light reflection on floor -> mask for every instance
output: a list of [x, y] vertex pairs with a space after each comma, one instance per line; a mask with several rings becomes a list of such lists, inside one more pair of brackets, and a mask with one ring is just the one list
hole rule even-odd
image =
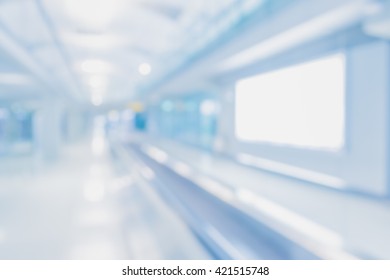
[[[104, 136], [103, 126], [94, 131], [92, 141], [64, 148], [60, 161], [36, 169], [27, 167], [34, 164], [30, 158], [18, 159], [20, 165], [14, 164], [12, 173], [0, 172], [0, 259], [176, 259], [203, 259], [209, 257], [185, 225], [159, 197], [145, 186], [140, 187], [136, 179], [126, 167], [116, 168], [121, 165], [111, 159]], [[0, 168], [8, 166], [4, 159], [0, 164]]]

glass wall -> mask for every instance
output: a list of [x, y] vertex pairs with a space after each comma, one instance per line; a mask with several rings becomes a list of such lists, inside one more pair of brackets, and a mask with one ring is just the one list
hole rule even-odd
[[161, 100], [151, 108], [151, 116], [153, 124], [151, 128], [151, 133], [156, 133], [164, 137], [174, 139], [189, 144], [208, 149], [213, 149], [217, 130], [217, 118], [219, 111], [219, 105], [215, 97], [208, 94], [199, 93], [197, 94], [192, 94], [181, 97], [172, 97]]
[[0, 106], [0, 156], [4, 156], [22, 154], [28, 153], [32, 151], [33, 141], [33, 120], [34, 112], [19, 106]]

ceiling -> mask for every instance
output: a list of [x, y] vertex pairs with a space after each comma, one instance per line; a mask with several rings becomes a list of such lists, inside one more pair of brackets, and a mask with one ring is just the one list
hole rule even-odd
[[[167, 88], [186, 72], [209, 73], [213, 71], [231, 71], [225, 66], [233, 64], [239, 69], [242, 63], [252, 63], [296, 45], [359, 22], [369, 13], [375, 15], [365, 29], [374, 34], [388, 34], [388, 10], [390, 0], [196, 0], [0, 0], [0, 99], [23, 96], [59, 96], [91, 106], [114, 105], [133, 100], [140, 99]], [[196, 66], [196, 58], [203, 57], [209, 56]], [[235, 39], [226, 44], [225, 38], [230, 37]], [[189, 84], [186, 79], [180, 78], [182, 84]], [[243, 28], [247, 22], [250, 29]], [[367, 3], [373, 3], [368, 9]]]
[[[21, 76], [19, 87], [25, 86], [32, 73], [38, 81], [42, 82], [55, 94], [65, 95], [80, 102], [97, 106], [129, 100], [151, 84], [160, 81], [195, 54], [217, 40], [219, 35], [230, 29], [251, 11], [262, 5], [266, 0], [150, 0], [0, 0], [0, 46], [4, 45], [4, 40], [8, 41], [8, 50], [18, 63], [3, 59], [0, 68], [0, 82], [3, 86], [7, 72], [15, 72]], [[16, 64], [24, 66], [20, 69], [14, 69]]]

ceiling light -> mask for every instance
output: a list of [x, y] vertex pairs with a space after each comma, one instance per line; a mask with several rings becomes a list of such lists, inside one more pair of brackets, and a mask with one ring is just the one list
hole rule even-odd
[[131, 43], [130, 39], [117, 35], [105, 33], [97, 34], [93, 33], [89, 34], [76, 32], [62, 32], [61, 37], [66, 43], [77, 47], [88, 48], [94, 50], [111, 50], [117, 48], [119, 48]]
[[151, 64], [145, 63], [143, 63], [139, 65], [138, 70], [140, 74], [145, 76], [150, 74], [152, 69], [150, 65]]
[[82, 27], [95, 30], [99, 29], [99, 30], [107, 28], [119, 13], [121, 12], [124, 1], [122, 0], [68, 0], [64, 2], [65, 6], [65, 10], [71, 19], [82, 26]]
[[90, 95], [91, 99], [90, 98], [91, 103], [95, 106], [101, 106], [104, 100], [104, 96], [106, 93], [106, 91], [104, 89], [100, 88], [93, 88]]
[[111, 65], [108, 63], [104, 61], [96, 59], [92, 59], [90, 60], [86, 60], [81, 64], [81, 68], [84, 72], [91, 73], [106, 73], [110, 71], [111, 69]]
[[99, 106], [103, 103], [103, 96], [100, 94], [95, 94], [95, 93], [91, 95], [91, 102], [93, 105], [98, 107]]
[[108, 82], [107, 77], [105, 76], [93, 76], [89, 78], [88, 83], [91, 87], [96, 89], [99, 88], [105, 88], [107, 86]]

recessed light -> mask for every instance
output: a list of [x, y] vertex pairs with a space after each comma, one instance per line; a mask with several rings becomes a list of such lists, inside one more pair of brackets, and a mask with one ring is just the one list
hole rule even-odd
[[145, 76], [150, 74], [152, 69], [150, 64], [146, 63], [143, 63], [139, 65], [138, 70], [140, 74]]

